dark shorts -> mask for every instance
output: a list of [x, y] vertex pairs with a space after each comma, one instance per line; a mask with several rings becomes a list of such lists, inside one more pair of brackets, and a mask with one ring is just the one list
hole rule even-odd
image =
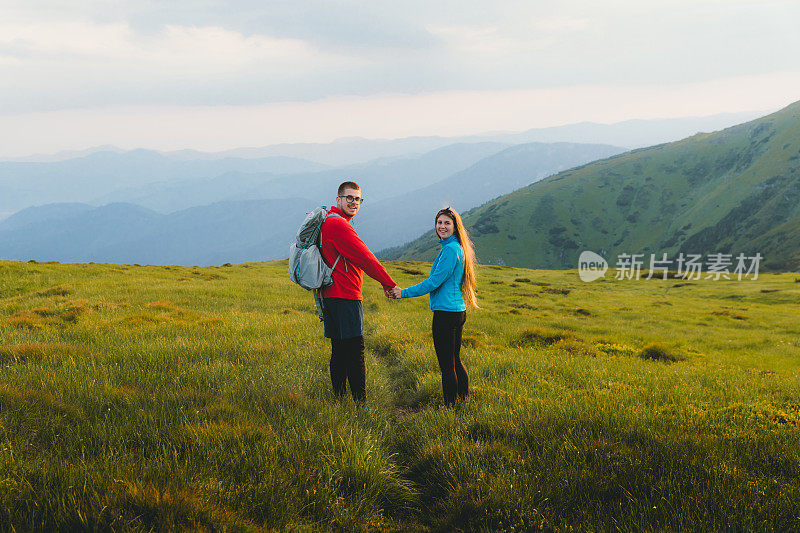
[[363, 336], [363, 313], [361, 300], [355, 300], [339, 298], [323, 298], [324, 320], [324, 337], [334, 339], [346, 339]]

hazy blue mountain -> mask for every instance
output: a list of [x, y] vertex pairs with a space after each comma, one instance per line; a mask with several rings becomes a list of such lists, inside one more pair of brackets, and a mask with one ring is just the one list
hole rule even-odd
[[411, 240], [432, 227], [432, 217], [441, 207], [450, 206], [459, 211], [466, 211], [499, 196], [563, 170], [623, 152], [623, 148], [613, 146], [563, 143], [531, 143], [512, 147], [481, 160], [470, 167], [434, 184], [378, 202], [365, 202], [354, 222], [361, 236], [370, 247], [376, 250], [398, 245]]
[[[608, 124], [585, 122], [560, 126], [530, 129], [522, 132], [489, 132], [472, 135], [450, 137], [434, 136], [421, 136], [393, 139], [369, 139], [358, 137], [342, 138], [326, 143], [284, 143], [258, 147], [245, 147], [215, 152], [204, 152], [190, 149], [158, 152], [163, 155], [176, 160], [211, 160], [227, 158], [244, 158], [248, 159], [281, 156], [304, 159], [334, 166], [352, 165], [386, 157], [407, 157], [457, 143], [495, 142], [517, 144], [536, 142], [563, 142], [601, 144], [608, 144], [630, 148], [642, 147], [678, 140], [699, 132], [715, 131], [756, 118], [765, 113], [754, 112], [726, 113], [700, 117], [688, 117], [669, 119], [628, 120], [623, 122]], [[82, 157], [97, 152], [126, 152], [114, 146], [99, 146], [81, 150], [64, 151], [53, 154], [39, 154], [17, 158], [0, 158], [1, 161], [52, 162]]]
[[94, 199], [92, 203], [131, 202], [165, 213], [225, 200], [273, 199], [293, 197], [307, 197], [323, 202], [333, 202], [338, 185], [346, 179], [353, 179], [362, 186], [365, 195], [372, 201], [407, 192], [431, 184], [471, 165], [482, 158], [503, 150], [507, 145], [496, 143], [477, 143], [473, 144], [458, 144], [441, 148], [422, 155], [404, 158], [383, 158], [363, 164], [315, 172], [276, 176], [272, 174], [251, 174], [240, 172], [232, 172], [213, 177], [153, 184], [142, 187], [122, 189]]
[[460, 142], [459, 138], [433, 137], [412, 137], [397, 139], [340, 138], [328, 143], [284, 143], [259, 147], [246, 147], [210, 153], [187, 150], [168, 153], [177, 157], [187, 157], [193, 159], [226, 157], [247, 158], [256, 158], [280, 155], [305, 159], [337, 167], [358, 164], [386, 157], [405, 157], [422, 154], [441, 147]]
[[[118, 189], [110, 193], [89, 199], [91, 203], [97, 205], [118, 202], [128, 202], [143, 206], [165, 214], [195, 206], [206, 205], [242, 195], [242, 191], [247, 191], [276, 179], [277, 175], [270, 173], [254, 173], [228, 172], [214, 177], [154, 183], [140, 186]], [[239, 199], [257, 199], [248, 197]]]
[[270, 182], [266, 188], [261, 190], [251, 190], [248, 194], [256, 197], [276, 190], [291, 190], [301, 186], [304, 191], [322, 191], [323, 197], [326, 201], [333, 201], [337, 187], [345, 179], [352, 179], [360, 184], [364, 196], [370, 203], [415, 190], [441, 180], [472, 165], [478, 161], [510, 147], [503, 143], [487, 143], [456, 144], [436, 149], [420, 156], [399, 158], [384, 158], [361, 165], [354, 165], [317, 173], [283, 177]]
[[102, 207], [53, 205], [27, 209], [0, 223], [0, 258], [12, 260], [36, 260], [40, 261], [204, 265], [285, 258], [297, 228], [307, 212], [314, 208], [315, 204], [303, 199], [284, 199], [217, 203], [166, 215], [131, 204], [111, 204]]
[[0, 212], [16, 211], [32, 205], [67, 202], [88, 202], [93, 198], [100, 197], [117, 189], [157, 182], [175, 181], [193, 178], [216, 176], [228, 172], [265, 172], [276, 174], [316, 171], [326, 168], [323, 164], [281, 156], [258, 159], [241, 159], [229, 158], [204, 161], [174, 159], [149, 150], [135, 150], [126, 153], [106, 152], [96, 152], [84, 157], [56, 162], [0, 162]]
[[756, 112], [744, 112], [713, 115], [705, 117], [693, 117], [666, 119], [640, 120], [630, 120], [612, 124], [604, 124], [588, 122], [553, 127], [528, 130], [520, 133], [498, 134], [489, 137], [493, 140], [515, 144], [534, 142], [546, 142], [600, 143], [631, 148], [641, 148], [679, 140], [703, 132], [714, 132], [759, 117], [764, 113]]
[[349, 165], [385, 157], [406, 157], [456, 143], [496, 142], [508, 144], [518, 144], [536, 142], [559, 142], [603, 144], [635, 148], [679, 140], [699, 132], [712, 132], [762, 116], [761, 111], [719, 114], [702, 117], [691, 117], [667, 119], [632, 120], [611, 124], [585, 122], [560, 126], [532, 129], [522, 132], [491, 132], [457, 137], [423, 136], [394, 139], [341, 138], [329, 143], [288, 143], [257, 147], [241, 148], [213, 153], [206, 153], [186, 150], [169, 154], [192, 159], [228, 157], [260, 157], [280, 155], [312, 160], [335, 166]]
[[45, 225], [77, 215], [93, 209], [90, 205], [78, 203], [56, 203], [33, 208], [27, 208], [14, 214], [2, 223], [3, 230], [9, 231], [20, 229], [30, 225], [40, 224]]
[[0, 158], [0, 162], [10, 161], [17, 162], [55, 162], [85, 157], [98, 152], [112, 152], [121, 154], [128, 151], [112, 145], [102, 145], [80, 150], [66, 150], [48, 154], [35, 154], [27, 156], [14, 158], [8, 157]]

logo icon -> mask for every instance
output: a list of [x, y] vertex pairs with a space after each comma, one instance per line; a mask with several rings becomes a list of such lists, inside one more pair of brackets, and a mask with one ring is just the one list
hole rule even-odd
[[580, 279], [585, 282], [591, 282], [603, 277], [608, 269], [608, 264], [604, 258], [594, 252], [586, 250], [581, 253], [579, 259], [579, 266], [578, 270]]

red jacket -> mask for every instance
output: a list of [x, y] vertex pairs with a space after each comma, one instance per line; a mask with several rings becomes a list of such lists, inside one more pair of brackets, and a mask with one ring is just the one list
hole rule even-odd
[[361, 291], [363, 280], [362, 269], [369, 276], [379, 282], [385, 290], [397, 286], [386, 270], [358, 236], [350, 222], [352, 217], [348, 216], [336, 207], [331, 207], [330, 211], [340, 216], [329, 216], [323, 223], [321, 229], [321, 249], [324, 260], [332, 266], [340, 254], [341, 258], [334, 269], [333, 278], [333, 284], [320, 290], [323, 298], [334, 297], [346, 299], [363, 300]]

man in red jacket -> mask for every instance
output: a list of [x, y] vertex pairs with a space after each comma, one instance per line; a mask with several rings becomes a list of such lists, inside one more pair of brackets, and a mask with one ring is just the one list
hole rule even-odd
[[359, 185], [351, 181], [346, 181], [339, 186], [335, 206], [331, 208], [321, 228], [321, 253], [328, 265], [335, 265], [332, 285], [322, 289], [324, 325], [324, 335], [331, 340], [330, 374], [334, 392], [340, 398], [346, 393], [346, 381], [350, 383], [351, 394], [356, 402], [364, 402], [366, 398], [363, 327], [362, 293], [363, 272], [380, 283], [386, 292], [397, 285], [381, 264], [358, 236], [351, 224], [351, 219], [358, 211], [363, 200]]

